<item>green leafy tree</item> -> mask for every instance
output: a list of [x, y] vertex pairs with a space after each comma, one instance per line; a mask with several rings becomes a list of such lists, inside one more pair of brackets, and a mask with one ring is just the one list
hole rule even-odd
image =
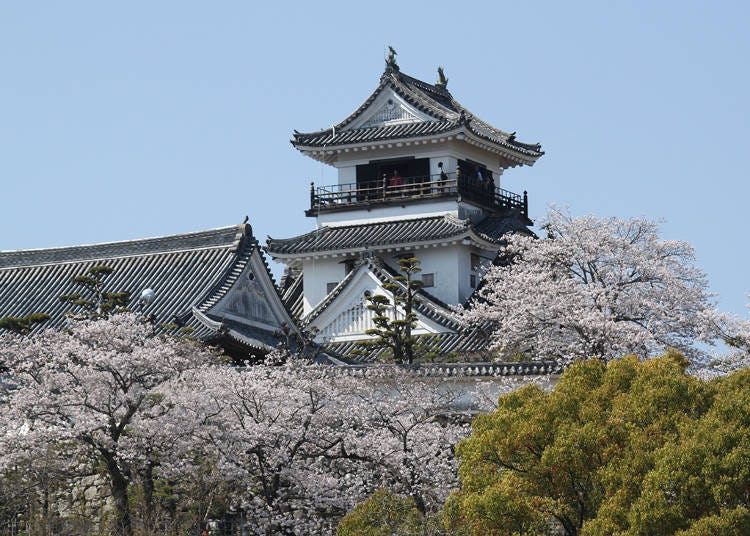
[[373, 322], [376, 327], [365, 331], [368, 334], [376, 337], [372, 340], [362, 344], [366, 347], [376, 347], [387, 348], [392, 359], [397, 363], [413, 363], [418, 338], [412, 335], [412, 330], [416, 325], [417, 317], [413, 310], [415, 297], [422, 285], [421, 281], [413, 277], [421, 271], [420, 261], [415, 257], [401, 258], [398, 262], [401, 275], [394, 277], [394, 281], [383, 285], [390, 295], [375, 294], [367, 297], [368, 304], [367, 308], [374, 312]]
[[[569, 367], [551, 393], [532, 385], [500, 397], [497, 411], [475, 419], [472, 436], [458, 445], [460, 489], [451, 496], [443, 509], [448, 529], [454, 533], [483, 535], [560, 533], [568, 535], [591, 534], [673, 534], [679, 530], [688, 530], [698, 521], [712, 527], [746, 523], [743, 512], [734, 509], [748, 507], [750, 429], [745, 421], [750, 421], [750, 371], [735, 378], [706, 383], [685, 373], [686, 360], [675, 352], [644, 363], [631, 356], [606, 364], [596, 361], [580, 361]], [[722, 384], [732, 384], [737, 392]]]
[[23, 335], [28, 334], [33, 329], [34, 325], [45, 321], [49, 319], [51, 315], [44, 313], [33, 313], [22, 317], [16, 317], [8, 316], [0, 319], [0, 329], [5, 329], [12, 332]]
[[339, 524], [337, 530], [337, 536], [418, 536], [424, 534], [424, 518], [417, 508], [413, 498], [400, 496], [387, 489], [380, 489], [369, 498], [356, 506]]
[[115, 269], [105, 265], [97, 265], [89, 268], [86, 273], [73, 277], [70, 281], [79, 287], [82, 291], [59, 296], [60, 301], [69, 303], [78, 307], [82, 310], [84, 317], [93, 318], [107, 317], [112, 313], [126, 308], [130, 293], [126, 291], [109, 292], [104, 289], [106, 279]]

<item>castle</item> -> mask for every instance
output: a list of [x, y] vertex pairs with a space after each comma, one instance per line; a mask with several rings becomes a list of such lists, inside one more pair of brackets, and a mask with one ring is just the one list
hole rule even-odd
[[[464, 326], [450, 307], [465, 304], [480, 283], [483, 270], [496, 258], [506, 232], [530, 232], [527, 192], [513, 193], [502, 189], [503, 173], [510, 168], [533, 165], [543, 153], [539, 144], [522, 143], [511, 133], [494, 128], [458, 103], [448, 89], [448, 82], [441, 68], [433, 85], [402, 73], [392, 49], [377, 87], [358, 109], [330, 129], [308, 133], [294, 132], [292, 143], [302, 154], [337, 168], [338, 182], [332, 185], [310, 184], [310, 206], [305, 215], [315, 219], [314, 231], [286, 239], [270, 238], [263, 248], [248, 224], [179, 235], [88, 246], [0, 252], [0, 317], [19, 317], [40, 311], [52, 316], [34, 329], [64, 325], [67, 306], [56, 298], [73, 290], [71, 278], [98, 264], [115, 268], [107, 287], [131, 292], [131, 307], [154, 319], [155, 325], [177, 325], [239, 357], [262, 356], [281, 341], [308, 341], [334, 362], [371, 361], [378, 352], [355, 352], [374, 325], [366, 298], [375, 294], [388, 294], [383, 285], [397, 283], [399, 258], [418, 257], [422, 287], [414, 301], [415, 335], [430, 335], [436, 354], [478, 352], [484, 345], [483, 333], [476, 326]], [[264, 254], [286, 265], [285, 275], [278, 286], [273, 281]], [[154, 301], [140, 299], [144, 288], [153, 291]]]

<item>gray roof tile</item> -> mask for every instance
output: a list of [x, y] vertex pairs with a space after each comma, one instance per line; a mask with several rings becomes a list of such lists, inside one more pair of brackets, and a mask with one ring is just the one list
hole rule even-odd
[[[525, 157], [526, 163], [531, 163], [544, 154], [539, 144], [530, 144], [517, 141], [515, 135], [495, 128], [478, 118], [456, 101], [447, 89], [424, 82], [393, 69], [387, 68], [381, 78], [380, 83], [370, 96], [358, 109], [334, 127], [322, 131], [306, 133], [295, 132], [292, 142], [297, 148], [332, 147], [352, 144], [376, 142], [395, 139], [406, 139], [450, 132], [465, 128], [474, 135], [496, 144]], [[435, 119], [434, 120], [394, 125], [351, 129], [346, 127], [365, 112], [380, 93], [388, 86], [408, 102]]]
[[462, 220], [450, 215], [443, 215], [361, 224], [338, 226], [325, 226], [311, 232], [287, 239], [274, 239], [269, 237], [266, 248], [270, 255], [298, 255], [329, 251], [356, 250], [401, 244], [413, 244], [438, 240], [456, 239], [473, 234], [489, 242], [498, 243], [503, 234], [512, 231], [529, 232], [521, 216], [512, 210], [505, 215], [489, 216], [476, 225], [467, 220]]
[[[37, 312], [49, 314], [53, 318], [36, 326], [35, 330], [60, 327], [66, 323], [66, 313], [74, 309], [73, 305], [59, 301], [59, 295], [80, 291], [70, 279], [97, 265], [108, 265], [115, 270], [105, 279], [105, 291], [128, 291], [130, 295], [129, 307], [136, 310], [141, 291], [148, 287], [156, 292], [156, 299], [142, 310], [143, 314], [155, 316], [156, 323], [170, 323], [176, 318], [186, 327], [194, 329], [193, 336], [214, 341], [228, 336], [242, 346], [252, 349], [262, 349], [279, 343], [275, 333], [238, 324], [214, 321], [204, 314], [227, 293], [254, 255], [263, 255], [248, 224], [198, 232], [138, 240], [72, 247], [0, 252], [0, 318], [7, 316], [21, 317]], [[267, 299], [279, 300], [278, 294]], [[262, 258], [267, 273], [268, 267]]]

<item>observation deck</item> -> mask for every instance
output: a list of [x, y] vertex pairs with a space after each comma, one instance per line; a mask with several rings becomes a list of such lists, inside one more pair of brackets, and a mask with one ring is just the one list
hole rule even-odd
[[373, 181], [323, 186], [316, 186], [312, 181], [310, 188], [310, 209], [306, 211], [306, 216], [315, 217], [322, 213], [409, 203], [417, 201], [447, 198], [453, 198], [459, 201], [468, 201], [479, 206], [493, 210], [515, 209], [528, 219], [528, 200], [526, 191], [521, 195], [494, 186], [492, 182], [481, 181], [477, 178], [459, 176], [455, 173], [443, 173], [437, 175], [401, 178], [401, 184], [394, 184], [386, 178]]

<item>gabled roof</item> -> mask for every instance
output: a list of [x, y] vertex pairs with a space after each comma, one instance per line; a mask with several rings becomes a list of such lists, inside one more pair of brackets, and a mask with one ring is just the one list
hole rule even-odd
[[[429, 335], [429, 345], [432, 353], [443, 356], [455, 353], [466, 355], [482, 353], [487, 347], [488, 343], [487, 333], [479, 326], [471, 326], [464, 324], [448, 306], [423, 289], [419, 289], [413, 304], [416, 313], [442, 327], [445, 332]], [[360, 270], [367, 270], [374, 275], [381, 285], [391, 284], [404, 285], [395, 278], [399, 275], [378, 257], [373, 257], [363, 262], [359, 267], [348, 274], [304, 320], [304, 327], [312, 326], [316, 319], [338, 299], [352, 282]], [[323, 344], [323, 350], [336, 357], [354, 362], [373, 362], [385, 351], [379, 348], [364, 347], [355, 340], [345, 342], [331, 342]]]
[[[382, 285], [389, 284], [396, 284], [403, 287], [403, 283], [396, 280], [397, 275], [380, 257], [372, 257], [362, 262], [358, 268], [350, 272], [303, 320], [305, 327], [311, 325], [315, 319], [325, 311], [347, 287], [355, 277], [359, 269], [365, 269], [370, 271]], [[413, 305], [414, 311], [434, 321], [445, 328], [446, 332], [450, 331], [459, 330], [466, 327], [451, 310], [446, 304], [423, 289], [419, 289]]]
[[[316, 132], [302, 133], [295, 131], [292, 144], [302, 152], [318, 148], [330, 149], [338, 147], [391, 140], [453, 135], [474, 138], [502, 153], [518, 164], [532, 165], [544, 153], [539, 144], [530, 144], [517, 141], [514, 134], [493, 127], [480, 119], [460, 104], [443, 85], [427, 83], [402, 73], [396, 64], [388, 64], [379, 84], [362, 105], [345, 119], [333, 127]], [[358, 125], [357, 120], [372, 109], [377, 97], [387, 90], [392, 91], [415, 109], [427, 116], [427, 120], [416, 119], [412, 122], [401, 122], [370, 126], [366, 123]]]
[[129, 309], [140, 310], [139, 298], [142, 291], [148, 287], [155, 292], [156, 299], [142, 308], [142, 314], [154, 318], [156, 324], [175, 323], [193, 329], [193, 335], [205, 340], [233, 339], [249, 352], [257, 350], [266, 351], [273, 347], [277, 329], [254, 322], [238, 323], [214, 316], [211, 310], [226, 298], [244, 274], [263, 281], [264, 303], [272, 304], [276, 316], [291, 329], [296, 330], [274, 287], [272, 278], [258, 243], [247, 224], [204, 231], [154, 238], [72, 247], [0, 252], [0, 318], [8, 316], [21, 317], [34, 313], [45, 313], [52, 316], [49, 320], [35, 326], [35, 330], [65, 326], [67, 316], [75, 307], [58, 299], [60, 295], [79, 292], [80, 288], [70, 281], [73, 277], [84, 274], [93, 266], [106, 265], [114, 270], [105, 280], [105, 290], [112, 292], [126, 291], [130, 293]]
[[377, 249], [397, 245], [415, 245], [438, 241], [469, 238], [480, 244], [491, 247], [500, 243], [503, 235], [511, 231], [529, 232], [522, 217], [512, 210], [506, 214], [489, 216], [475, 225], [469, 220], [463, 220], [449, 214], [416, 218], [337, 226], [324, 226], [311, 232], [287, 239], [274, 239], [269, 237], [266, 249], [269, 254], [279, 258], [344, 251], [355, 252]]

